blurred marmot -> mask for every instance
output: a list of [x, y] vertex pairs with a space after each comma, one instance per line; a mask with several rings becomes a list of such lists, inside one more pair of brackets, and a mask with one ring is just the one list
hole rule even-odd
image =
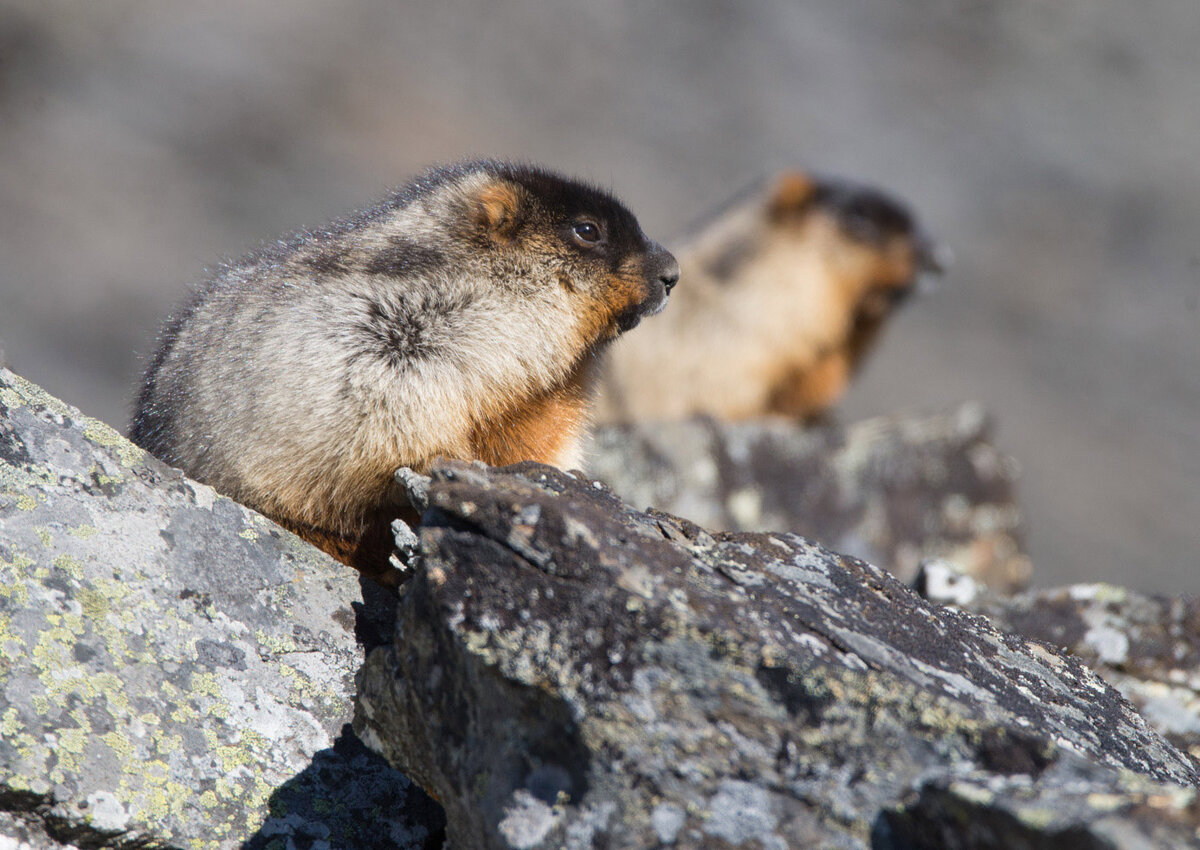
[[839, 398], [893, 307], [910, 292], [918, 272], [938, 268], [931, 246], [902, 205], [876, 191], [831, 181], [818, 181], [802, 173], [787, 173], [737, 199], [677, 252], [686, 285], [674, 300], [671, 311], [653, 326], [611, 347], [601, 383], [598, 420], [614, 422], [643, 421], [706, 414], [733, 420], [773, 413], [807, 419], [825, 410]]
[[400, 507], [392, 473], [403, 465], [422, 471], [437, 457], [481, 460], [494, 466], [532, 459], [568, 468], [579, 464], [597, 357], [612, 339], [663, 308], [679, 273], [673, 256], [643, 234], [634, 216], [608, 193], [535, 167], [482, 160], [431, 170], [372, 209], [321, 230], [300, 234], [224, 269], [162, 331], [160, 347], [145, 374], [130, 431], [130, 439], [173, 466], [287, 526], [346, 562], [377, 574], [391, 549], [388, 525]]

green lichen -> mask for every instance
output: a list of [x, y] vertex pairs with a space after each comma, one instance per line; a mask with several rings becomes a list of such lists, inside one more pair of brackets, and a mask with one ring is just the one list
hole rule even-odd
[[79, 539], [86, 540], [91, 538], [99, 533], [99, 529], [91, 525], [80, 525], [82, 526], [72, 527], [67, 529], [67, 533]]
[[84, 427], [84, 437], [91, 442], [102, 447], [114, 449], [121, 464], [126, 467], [134, 467], [145, 460], [145, 452], [127, 441], [116, 431], [106, 424], [90, 417], [81, 417], [81, 421]]
[[16, 707], [10, 706], [0, 718], [0, 735], [7, 739], [16, 736], [21, 727], [20, 721]]
[[6, 615], [0, 615], [0, 657], [11, 663], [15, 663], [23, 659], [26, 653], [26, 646], [24, 638], [12, 630], [10, 617]]
[[294, 640], [286, 634], [268, 634], [264, 629], [258, 629], [254, 635], [259, 648], [260, 655], [280, 655], [297, 651], [297, 647]]
[[79, 589], [77, 598], [81, 605], [85, 618], [94, 623], [106, 617], [110, 609], [110, 602], [106, 595], [91, 587]]
[[3, 386], [0, 390], [0, 404], [11, 410], [24, 406], [24, 401], [20, 394], [14, 389]]
[[177, 723], [188, 725], [193, 723], [199, 716], [199, 712], [189, 703], [185, 702], [177, 705], [170, 715], [171, 720]]
[[112, 731], [101, 736], [101, 740], [111, 749], [118, 758], [121, 764], [130, 764], [134, 756], [134, 747], [128, 735]]
[[230, 773], [240, 767], [250, 767], [255, 763], [255, 759], [250, 751], [238, 745], [223, 745], [215, 748], [215, 754], [225, 772]]

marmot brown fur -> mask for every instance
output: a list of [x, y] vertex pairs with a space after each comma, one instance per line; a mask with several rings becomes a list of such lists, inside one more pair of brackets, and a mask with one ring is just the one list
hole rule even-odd
[[392, 475], [401, 465], [422, 471], [437, 457], [477, 459], [496, 466], [530, 459], [569, 468], [579, 464], [597, 357], [612, 339], [663, 308], [679, 273], [673, 256], [643, 234], [634, 216], [608, 193], [535, 167], [481, 160], [432, 170], [371, 209], [321, 230], [300, 234], [223, 269], [165, 328], [138, 395], [129, 437], [159, 458], [289, 527], [346, 562], [377, 574], [390, 550], [386, 528], [400, 506]]
[[741, 196], [677, 251], [686, 284], [674, 300], [671, 311], [641, 332], [617, 343], [607, 354], [596, 419], [611, 422], [647, 421], [705, 414], [733, 420], [775, 413], [807, 420], [838, 400], [893, 307], [910, 292], [918, 272], [937, 267], [930, 244], [901, 204], [874, 190], [789, 171]]

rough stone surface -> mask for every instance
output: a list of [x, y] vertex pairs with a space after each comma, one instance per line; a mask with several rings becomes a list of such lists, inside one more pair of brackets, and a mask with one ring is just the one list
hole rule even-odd
[[0, 370], [0, 847], [141, 847], [222, 848], [419, 847], [437, 829], [438, 815], [425, 796], [342, 729], [351, 714], [353, 679], [363, 654], [356, 637], [368, 639], [374, 625], [356, 575], [253, 512], [164, 466], [112, 431], [7, 371]]
[[1151, 597], [1107, 584], [1091, 584], [1025, 593], [1005, 599], [976, 586], [965, 590], [960, 582], [940, 581], [938, 567], [931, 564], [919, 586], [927, 597], [987, 616], [998, 628], [1063, 649], [1084, 661], [1124, 695], [1158, 732], [1200, 762], [1200, 599]]
[[[1152, 731], [1122, 698], [1078, 660], [994, 630], [986, 620], [929, 604], [885, 572], [790, 534], [713, 534], [662, 513], [636, 513], [594, 482], [531, 464], [500, 470], [451, 464], [435, 470], [421, 534], [421, 559], [401, 601], [394, 645], [372, 651], [361, 675], [355, 726], [365, 742], [429, 787], [445, 806], [455, 848], [727, 847], [1136, 847], [1137, 842], [1106, 844], [1101, 824], [1137, 833], [1139, 820], [1119, 815], [1165, 794], [1178, 802], [1156, 826], [1178, 839], [1195, 838], [1195, 765]], [[1029, 841], [1007, 844], [1000, 826], [987, 836], [975, 823], [1024, 824]], [[936, 829], [955, 834], [958, 844], [922, 843]], [[1108, 821], [1087, 817], [1088, 809], [1113, 815]], [[1075, 844], [1053, 844], [1065, 833]]]
[[925, 559], [940, 558], [953, 562], [958, 570], [1002, 591], [1022, 590], [1029, 582], [1030, 564], [1022, 550], [1020, 516], [1014, 500], [1015, 463], [990, 445], [990, 422], [977, 405], [965, 405], [950, 414], [891, 416], [844, 426], [804, 427], [781, 418], [733, 424], [702, 419], [598, 429], [588, 470], [634, 506], [651, 506], [684, 517], [706, 528], [733, 531], [791, 531], [816, 539], [825, 546], [887, 568], [909, 581]]
[[886, 814], [876, 823], [872, 849], [933, 850], [1064, 850], [1183, 850], [1200, 846], [1200, 810], [1194, 790], [1152, 783], [1130, 774], [1099, 782], [1077, 775], [1061, 776], [1058, 785], [1044, 781], [1033, 785], [1020, 775], [1004, 778], [940, 780], [925, 784], [911, 802]]

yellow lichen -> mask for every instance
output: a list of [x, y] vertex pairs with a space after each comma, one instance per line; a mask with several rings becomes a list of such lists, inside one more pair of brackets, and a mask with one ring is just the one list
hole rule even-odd
[[296, 651], [297, 647], [293, 639], [286, 635], [271, 635], [262, 629], [258, 629], [255, 634], [256, 640], [262, 650], [266, 650], [269, 654], [277, 655]]
[[[230, 781], [224, 776], [219, 776], [215, 779], [214, 786], [214, 792], [220, 799], [227, 800], [236, 800], [241, 794], [241, 789], [234, 783]], [[210, 749], [215, 748], [214, 743]]]
[[220, 696], [220, 689], [214, 674], [210, 672], [191, 673], [188, 689], [193, 695], [216, 697]]
[[77, 559], [70, 555], [64, 553], [55, 558], [53, 562], [53, 566], [63, 572], [69, 577], [78, 581], [83, 581], [83, 573], [82, 566]]
[[164, 756], [168, 756], [172, 753], [182, 750], [183, 746], [183, 741], [181, 736], [177, 735], [156, 735], [155, 738], [156, 747], [159, 753]]
[[121, 764], [132, 767], [131, 762], [134, 755], [134, 747], [132, 742], [126, 734], [111, 731], [101, 736], [101, 740], [116, 754]]
[[25, 657], [25, 641], [21, 636], [12, 631], [10, 616], [0, 616], [0, 657], [14, 663]]
[[7, 739], [15, 736], [20, 728], [20, 723], [16, 707], [9, 707], [0, 718], [0, 735]]
[[110, 609], [110, 603], [106, 595], [91, 587], [86, 587], [79, 590], [77, 597], [82, 607], [85, 618], [94, 623], [104, 619]]
[[64, 750], [67, 752], [78, 755], [83, 753], [87, 740], [88, 732], [88, 728], [71, 728], [61, 730], [59, 734], [59, 743], [60, 753]]
[[226, 745], [216, 747], [215, 754], [221, 764], [224, 771], [228, 773], [239, 767], [247, 767], [254, 764], [254, 760], [248, 751], [237, 745]]
[[175, 722], [183, 724], [190, 724], [198, 717], [198, 713], [194, 707], [189, 703], [181, 703], [170, 714], [171, 719]]
[[16, 390], [6, 387], [0, 389], [0, 404], [11, 410], [24, 406], [24, 402], [21, 396]]

